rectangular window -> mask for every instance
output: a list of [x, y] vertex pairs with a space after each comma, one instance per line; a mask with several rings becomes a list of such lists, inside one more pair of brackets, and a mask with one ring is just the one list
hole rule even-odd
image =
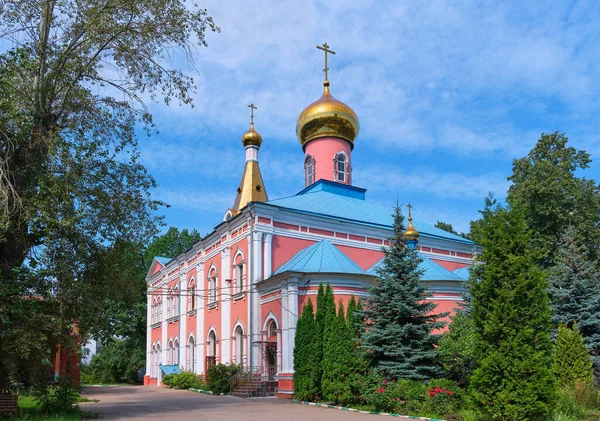
[[237, 275], [237, 290], [238, 292], [242, 292], [244, 287], [244, 267], [243, 263], [237, 265], [237, 271], [236, 269]]

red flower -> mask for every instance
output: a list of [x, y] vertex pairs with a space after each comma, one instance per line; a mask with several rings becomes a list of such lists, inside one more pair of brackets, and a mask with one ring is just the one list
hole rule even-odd
[[381, 387], [376, 391], [379, 393], [383, 393], [385, 389], [383, 388], [385, 387]]

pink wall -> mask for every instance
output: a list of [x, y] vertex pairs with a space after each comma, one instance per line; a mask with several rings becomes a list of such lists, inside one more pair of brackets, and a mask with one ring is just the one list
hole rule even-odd
[[274, 272], [282, 265], [287, 262], [296, 254], [303, 249], [312, 245], [317, 241], [313, 241], [275, 235], [272, 241], [272, 251], [273, 255], [272, 262], [273, 265], [272, 270]]
[[431, 260], [445, 268], [450, 271], [453, 271], [457, 269], [466, 267], [471, 266], [468, 264], [455, 262], [451, 262], [442, 260], [439, 260], [431, 258]]
[[367, 270], [377, 262], [383, 258], [383, 252], [376, 250], [370, 250], [353, 247], [346, 246], [336, 245], [337, 248], [345, 254], [360, 267], [364, 270]]
[[316, 175], [315, 180], [324, 179], [334, 181], [334, 157], [341, 151], [345, 152], [349, 159], [349, 167], [350, 176], [346, 183], [347, 184], [352, 184], [351, 171], [352, 167], [351, 152], [351, 147], [349, 142], [338, 138], [328, 137], [313, 139], [307, 143], [305, 147], [305, 154], [313, 157], [316, 162]]

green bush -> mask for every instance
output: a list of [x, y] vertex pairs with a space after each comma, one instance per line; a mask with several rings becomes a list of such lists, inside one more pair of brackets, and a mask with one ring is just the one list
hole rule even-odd
[[395, 392], [398, 404], [398, 408], [399, 412], [405, 415], [415, 415], [420, 413], [427, 398], [427, 392], [428, 388], [427, 385], [421, 382], [403, 379], [397, 382], [395, 388]]
[[394, 383], [390, 382], [389, 384], [383, 384], [376, 388], [368, 391], [362, 395], [364, 403], [378, 412], [395, 413], [397, 409], [397, 404], [398, 404], [395, 391]]
[[222, 393], [226, 394], [230, 392], [230, 378], [242, 370], [242, 365], [231, 365], [219, 364], [209, 368], [207, 371], [207, 388], [217, 395]]
[[578, 403], [575, 397], [575, 392], [573, 388], [566, 387], [558, 390], [555, 414], [560, 415], [564, 417], [571, 417], [577, 419], [583, 419], [585, 416], [587, 411], [582, 405]]
[[164, 376], [162, 381], [164, 385], [169, 388], [182, 389], [188, 389], [192, 388], [199, 389], [205, 389], [206, 385], [199, 376], [192, 372], [185, 371], [175, 374], [171, 374]]
[[79, 388], [73, 386], [72, 379], [69, 377], [61, 377], [52, 385], [48, 388], [34, 392], [35, 399], [40, 405], [42, 411], [49, 414], [76, 411], [76, 404], [80, 395], [79, 392]]
[[592, 384], [593, 378], [593, 364], [586, 345], [582, 336], [576, 324], [574, 324], [572, 329], [562, 323], [558, 328], [558, 332], [555, 343], [555, 348], [553, 368], [557, 381], [559, 387], [573, 387], [576, 383], [585, 384]]

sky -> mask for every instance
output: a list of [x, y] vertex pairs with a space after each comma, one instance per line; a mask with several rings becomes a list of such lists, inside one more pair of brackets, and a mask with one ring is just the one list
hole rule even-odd
[[489, 191], [501, 199], [505, 198], [513, 159], [525, 156], [544, 132], [562, 131], [570, 138], [569, 145], [592, 153], [592, 166], [579, 175], [600, 180], [600, 24], [600, 10], [594, 2], [452, 1], [238, 1], [205, 0], [200, 3], [221, 29], [221, 33], [207, 33], [208, 47], [199, 49], [194, 68], [178, 62], [197, 84], [193, 107], [155, 103], [150, 106], [159, 133], [148, 137], [140, 131], [140, 158], [159, 184], [152, 196], [171, 205], [161, 209], [167, 226], [199, 230], [202, 235], [210, 233], [233, 203], [246, 157], [240, 138], [249, 127], [249, 103], [256, 104], [255, 125], [264, 140], [258, 157], [268, 196], [272, 199], [293, 195], [304, 188], [304, 154], [295, 133], [296, 120], [303, 109], [322, 95], [323, 52], [315, 48], [325, 42], [337, 53], [329, 61], [332, 96], [354, 108], [360, 120], [360, 130], [353, 152], [353, 184], [367, 189], [367, 200], [391, 207], [397, 202], [413, 204], [414, 218], [433, 224], [438, 220], [448, 222], [460, 231], [468, 231], [470, 221], [477, 218]]

